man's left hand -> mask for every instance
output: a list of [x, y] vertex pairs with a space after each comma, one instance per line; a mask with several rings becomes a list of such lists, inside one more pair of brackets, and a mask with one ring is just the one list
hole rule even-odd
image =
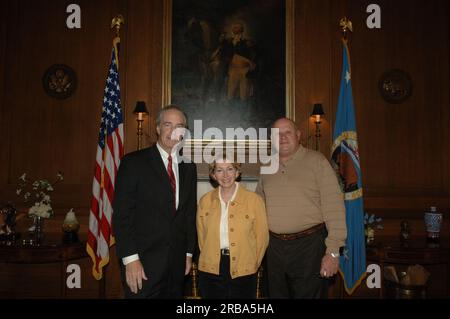
[[188, 256], [186, 256], [186, 262], [185, 275], [188, 275], [192, 267], [192, 257]]
[[325, 254], [322, 260], [321, 264], [320, 275], [325, 278], [329, 278], [333, 276], [337, 273], [339, 266], [339, 258], [332, 257], [330, 254]]

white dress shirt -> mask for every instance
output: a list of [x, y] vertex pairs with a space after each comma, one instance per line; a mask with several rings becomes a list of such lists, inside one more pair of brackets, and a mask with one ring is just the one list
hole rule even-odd
[[[170, 155], [172, 155], [172, 168], [175, 176], [176, 188], [176, 208], [178, 208], [179, 202], [179, 171], [178, 169], [179, 157], [176, 151]], [[167, 170], [169, 154], [157, 143], [156, 145], [164, 164], [164, 166]], [[136, 254], [122, 258], [122, 261], [124, 265], [126, 265], [134, 261], [139, 260], [139, 254]], [[190, 257], [192, 257], [192, 253], [187, 253], [186, 255]]]
[[239, 183], [235, 182], [236, 187], [232, 196], [228, 203], [225, 203], [221, 195], [221, 188], [219, 185], [219, 197], [221, 205], [221, 209], [220, 230], [220, 249], [229, 249], [229, 244], [228, 223], [228, 209], [229, 203], [233, 201], [235, 198], [239, 187]]

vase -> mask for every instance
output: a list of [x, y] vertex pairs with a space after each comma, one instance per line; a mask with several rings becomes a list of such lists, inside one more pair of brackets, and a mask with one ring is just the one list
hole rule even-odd
[[34, 216], [34, 240], [37, 245], [41, 244], [44, 237], [44, 218], [43, 218], [39, 216]]
[[431, 239], [437, 239], [440, 237], [440, 233], [443, 220], [443, 215], [444, 214], [433, 211], [431, 212], [426, 212], [424, 215], [424, 219], [427, 232], [427, 237]]

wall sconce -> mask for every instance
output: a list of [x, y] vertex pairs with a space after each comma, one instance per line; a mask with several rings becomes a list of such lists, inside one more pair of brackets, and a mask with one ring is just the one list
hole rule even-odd
[[320, 130], [321, 116], [323, 116], [325, 114], [323, 110], [322, 104], [318, 103], [313, 105], [315, 106], [314, 107], [311, 116], [312, 117], [314, 118], [315, 126], [316, 126], [315, 131], [316, 144], [315, 147], [316, 150], [319, 150], [320, 146], [320, 136], [321, 138]]
[[145, 102], [141, 101], [138, 101], [135, 108], [133, 113], [138, 116], [137, 117], [137, 124], [138, 122], [137, 131], [137, 139], [138, 143], [137, 148], [139, 151], [142, 147], [142, 143], [143, 127], [144, 116], [148, 115], [149, 114], [147, 110]]

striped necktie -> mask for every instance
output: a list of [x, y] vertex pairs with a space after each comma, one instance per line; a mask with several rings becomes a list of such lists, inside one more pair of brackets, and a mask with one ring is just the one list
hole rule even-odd
[[175, 175], [172, 166], [172, 157], [173, 156], [169, 155], [168, 160], [168, 165], [167, 170], [169, 178], [170, 185], [172, 189], [173, 193], [174, 201], [174, 213], [176, 210], [176, 184]]

